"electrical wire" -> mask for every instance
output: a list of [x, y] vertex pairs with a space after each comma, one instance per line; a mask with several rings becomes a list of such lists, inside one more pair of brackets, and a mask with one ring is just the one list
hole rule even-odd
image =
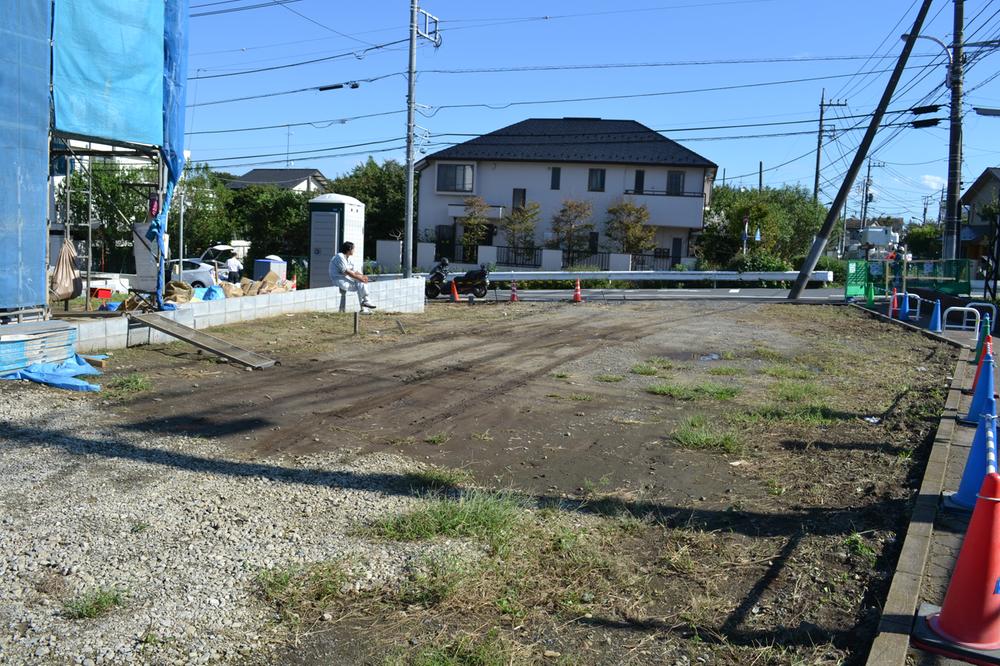
[[363, 79], [359, 79], [318, 86], [312, 86], [303, 88], [231, 98], [189, 104], [186, 108], [191, 108], [224, 104], [236, 102], [290, 95], [304, 92], [317, 91], [321, 91], [325, 89], [342, 88], [346, 87], [353, 88], [357, 88], [359, 83], [371, 83], [395, 76], [406, 75], [402, 72], [389, 74]]
[[191, 18], [234, 13], [250, 10], [264, 8], [282, 6], [286, 4], [300, 1], [302, 0], [271, 0], [268, 2], [264, 2], [254, 5], [249, 5], [224, 9], [214, 10], [190, 14]]

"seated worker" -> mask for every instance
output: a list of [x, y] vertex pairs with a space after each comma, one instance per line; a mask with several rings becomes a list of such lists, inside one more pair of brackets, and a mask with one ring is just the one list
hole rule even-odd
[[341, 244], [340, 251], [331, 261], [329, 267], [329, 272], [332, 283], [343, 291], [356, 291], [362, 308], [376, 309], [376, 306], [369, 301], [366, 283], [370, 282], [369, 278], [357, 270], [351, 258], [354, 252], [354, 243], [348, 241]]

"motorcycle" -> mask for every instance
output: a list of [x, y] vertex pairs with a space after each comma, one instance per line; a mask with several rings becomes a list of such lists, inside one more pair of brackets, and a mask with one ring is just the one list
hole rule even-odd
[[485, 298], [489, 287], [489, 271], [484, 264], [478, 269], [471, 270], [460, 276], [456, 276], [450, 280], [446, 279], [449, 274], [448, 267], [449, 263], [447, 258], [443, 258], [428, 274], [425, 284], [425, 296], [429, 299], [434, 299], [442, 293], [450, 292], [449, 281], [453, 281], [459, 294], [472, 294], [477, 298]]

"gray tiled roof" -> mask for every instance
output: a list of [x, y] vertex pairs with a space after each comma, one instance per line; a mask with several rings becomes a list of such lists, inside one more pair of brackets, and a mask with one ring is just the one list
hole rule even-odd
[[423, 161], [449, 160], [530, 161], [604, 163], [702, 167], [715, 168], [716, 164], [645, 126], [633, 120], [607, 120], [596, 118], [564, 118], [552, 119], [536, 118], [525, 120], [427, 156]]
[[984, 170], [980, 175], [960, 198], [960, 203], [965, 204], [972, 202], [978, 195], [981, 189], [991, 180], [1000, 181], [1000, 167], [991, 167]]
[[284, 189], [288, 189], [309, 178], [314, 177], [321, 181], [325, 180], [323, 174], [317, 169], [302, 168], [298, 169], [286, 168], [275, 168], [273, 169], [253, 169], [228, 184], [231, 189], [240, 189], [252, 185], [263, 185], [272, 184]]

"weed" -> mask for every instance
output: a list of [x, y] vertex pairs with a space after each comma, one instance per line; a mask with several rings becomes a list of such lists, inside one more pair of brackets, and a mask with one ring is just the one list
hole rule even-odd
[[472, 438], [477, 440], [484, 441], [493, 441], [493, 437], [490, 433], [489, 429], [481, 432], [474, 432], [471, 434]]
[[727, 350], [720, 353], [720, 358], [727, 361], [736, 359], [736, 355], [733, 351]]
[[844, 540], [844, 545], [850, 554], [860, 557], [870, 563], [874, 564], [877, 558], [877, 554], [875, 550], [868, 545], [860, 533], [854, 532]]
[[795, 367], [783, 364], [774, 364], [761, 369], [763, 374], [779, 379], [812, 379], [816, 374], [804, 368]]
[[742, 443], [734, 431], [719, 429], [715, 422], [711, 422], [703, 415], [696, 415], [689, 418], [671, 434], [673, 438], [682, 448], [720, 451], [727, 453], [739, 453], [742, 449]]
[[734, 366], [719, 366], [715, 367], [708, 368], [708, 374], [718, 376], [741, 376], [746, 374], [746, 370], [742, 368]]
[[705, 383], [700, 385], [684, 386], [673, 384], [655, 384], [646, 388], [647, 392], [658, 395], [671, 397], [680, 400], [689, 401], [699, 399], [730, 400], [740, 393], [740, 388], [711, 383]]
[[633, 366], [630, 370], [631, 373], [644, 376], [654, 376], [658, 374], [658, 369], [654, 366], [647, 364], [638, 364]]
[[522, 517], [523, 503], [511, 494], [470, 491], [462, 494], [457, 500], [440, 497], [432, 499], [423, 507], [407, 513], [377, 521], [370, 529], [371, 535], [393, 541], [418, 541], [432, 539], [440, 536], [477, 538], [497, 548], [506, 544]]
[[123, 376], [117, 377], [109, 381], [106, 387], [108, 391], [119, 397], [124, 397], [132, 394], [145, 392], [150, 390], [154, 387], [152, 381], [144, 375], [139, 373], [133, 373]]
[[772, 362], [782, 361], [785, 357], [780, 353], [762, 345], [755, 345], [749, 352], [749, 356], [754, 359]]
[[422, 648], [417, 653], [404, 658], [388, 661], [387, 666], [457, 666], [506, 666], [517, 661], [511, 648], [492, 633], [483, 640], [472, 636], [464, 636], [445, 644]]
[[67, 602], [64, 606], [64, 614], [71, 619], [91, 619], [105, 615], [111, 610], [124, 604], [124, 593], [116, 588], [97, 588]]
[[781, 496], [786, 492], [786, 488], [778, 483], [778, 481], [772, 478], [767, 480], [765, 485], [769, 494], [773, 496]]
[[421, 490], [453, 490], [470, 481], [471, 477], [469, 473], [461, 470], [434, 467], [407, 474], [406, 477], [412, 489]]
[[433, 445], [441, 445], [447, 442], [450, 438], [448, 434], [444, 433], [440, 433], [428, 436], [424, 440], [425, 443]]
[[650, 365], [661, 370], [673, 369], [675, 366], [674, 362], [668, 359], [660, 357], [652, 357], [646, 361], [646, 364]]
[[823, 426], [832, 424], [838, 417], [834, 411], [824, 406], [818, 405], [801, 405], [793, 407], [768, 406], [753, 410], [728, 414], [726, 418], [732, 425], [743, 426], [766, 424], [789, 423], [812, 426]]
[[569, 377], [569, 373], [563, 372], [557, 372], [552, 374], [553, 377], [559, 379], [565, 379]]
[[130, 532], [134, 534], [139, 534], [145, 531], [151, 527], [151, 524], [141, 521], [139, 521], [132, 524], [130, 528]]
[[385, 443], [389, 446], [400, 447], [413, 445], [415, 443], [415, 439], [411, 436], [404, 437], [396, 437], [387, 439]]
[[777, 400], [784, 402], [791, 402], [802, 403], [812, 398], [819, 397], [822, 393], [820, 387], [811, 382], [801, 382], [783, 381], [776, 384], [772, 387], [772, 393]]
[[593, 496], [607, 489], [610, 484], [610, 474], [606, 474], [597, 481], [593, 481], [589, 478], [585, 478], [581, 485], [584, 495]]
[[327, 562], [307, 567], [290, 567], [267, 570], [260, 573], [258, 579], [260, 592], [264, 599], [275, 605], [282, 618], [292, 624], [299, 624], [305, 614], [323, 609], [342, 594], [348, 580], [341, 564], [336, 562]]
[[439, 556], [428, 558], [424, 567], [414, 573], [401, 585], [398, 599], [400, 603], [407, 605], [434, 606], [451, 597], [470, 577], [470, 570], [454, 557]]
[[569, 399], [576, 401], [583, 401], [588, 402], [593, 400], [593, 396], [588, 394], [579, 394], [573, 393], [575, 394], [570, 394]]
[[610, 374], [603, 374], [597, 375], [594, 379], [599, 382], [608, 383], [615, 383], [623, 381], [624, 377], [620, 375]]

